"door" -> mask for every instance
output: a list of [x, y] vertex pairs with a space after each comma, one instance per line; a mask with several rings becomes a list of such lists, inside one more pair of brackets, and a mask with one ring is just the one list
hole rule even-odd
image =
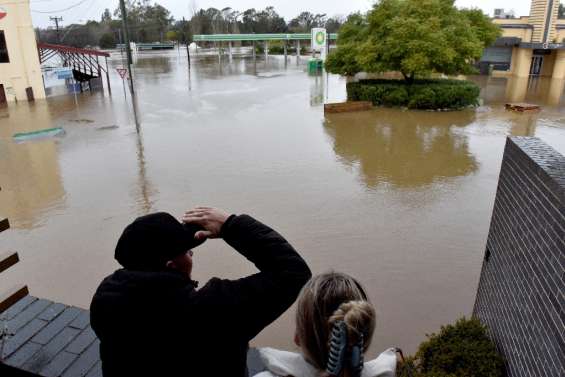
[[543, 56], [538, 55], [534, 55], [532, 58], [532, 62], [530, 71], [530, 75], [540, 75], [543, 63]]
[[5, 107], [7, 104], [7, 100], [5, 92], [4, 85], [2, 84], [0, 84], [0, 107]]

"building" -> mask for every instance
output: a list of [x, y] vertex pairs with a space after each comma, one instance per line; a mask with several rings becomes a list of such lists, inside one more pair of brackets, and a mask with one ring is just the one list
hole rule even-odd
[[500, 9], [494, 9], [494, 18], [505, 19], [510, 19], [515, 18], [515, 16], [514, 11], [507, 12], [503, 9], [498, 8]]
[[29, 0], [0, 0], [0, 104], [7, 101], [25, 101], [33, 98], [38, 99], [45, 98], [45, 93], [36, 40], [31, 17]]
[[[481, 67], [483, 71], [490, 66], [494, 68], [494, 74], [527, 77], [531, 75], [550, 77], [560, 79], [565, 78], [565, 20], [558, 19], [559, 0], [532, 0], [530, 15], [518, 18], [494, 17], [493, 22], [501, 27], [503, 33], [493, 46], [486, 49], [481, 60]], [[505, 14], [504, 10], [499, 12], [500, 15]]]

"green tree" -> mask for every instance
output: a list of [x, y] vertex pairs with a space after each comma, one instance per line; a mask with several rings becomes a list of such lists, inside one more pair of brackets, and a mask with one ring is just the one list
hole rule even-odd
[[468, 319], [462, 318], [452, 325], [443, 326], [438, 334], [429, 335], [427, 340], [420, 345], [415, 357], [419, 377], [440, 377], [445, 376], [462, 377], [466, 376], [483, 377], [503, 377], [503, 359], [497, 352], [494, 345], [487, 335], [485, 328], [478, 319]]
[[366, 16], [359, 13], [354, 13], [349, 16], [339, 30], [337, 43], [339, 47], [327, 57], [326, 64], [326, 69], [331, 72], [347, 76], [351, 76], [363, 70], [357, 58], [359, 51], [359, 47], [368, 37], [368, 27]]
[[290, 21], [288, 25], [289, 30], [296, 33], [303, 32], [310, 32], [311, 29], [317, 27], [323, 27], [326, 22], [326, 14], [315, 14], [306, 11], [301, 13], [295, 18]]
[[99, 47], [103, 49], [111, 49], [116, 47], [116, 42], [114, 34], [110, 32], [106, 33], [104, 33], [100, 38], [99, 43]]
[[561, 19], [565, 19], [565, 6], [561, 3], [559, 4], [558, 13], [558, 18]]
[[171, 41], [178, 41], [179, 39], [179, 34], [176, 32], [178, 31], [170, 30], [166, 32], [166, 40]]
[[344, 23], [345, 19], [341, 16], [335, 16], [328, 19], [327, 20], [325, 24], [325, 27], [328, 33], [336, 33], [339, 29]]
[[407, 82], [413, 82], [416, 77], [426, 77], [433, 73], [441, 73], [450, 75], [474, 73], [472, 63], [481, 57], [484, 48], [492, 43], [500, 32], [480, 10], [460, 10], [455, 7], [453, 0], [382, 0], [364, 17], [359, 15], [345, 23], [340, 32], [337, 50], [328, 59], [326, 66], [331, 73], [351, 74], [361, 71], [381, 73], [391, 71], [401, 72]]

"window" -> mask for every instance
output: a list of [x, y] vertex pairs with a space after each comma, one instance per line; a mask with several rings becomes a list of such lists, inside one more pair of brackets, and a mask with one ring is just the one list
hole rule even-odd
[[9, 63], [9, 56], [6, 42], [5, 38], [4, 31], [0, 31], [0, 63]]

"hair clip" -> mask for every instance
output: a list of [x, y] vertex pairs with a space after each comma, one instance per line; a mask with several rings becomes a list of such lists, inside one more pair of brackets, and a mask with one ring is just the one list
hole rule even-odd
[[342, 321], [337, 321], [334, 325], [331, 333], [329, 355], [326, 370], [330, 375], [338, 376], [343, 368], [343, 362], [344, 364], [347, 348], [347, 325]]
[[351, 355], [350, 360], [350, 366], [353, 374], [351, 375], [354, 377], [360, 377], [364, 366], [364, 362], [363, 349], [364, 345], [363, 334], [360, 334], [359, 340], [358, 340], [357, 344], [352, 347]]

